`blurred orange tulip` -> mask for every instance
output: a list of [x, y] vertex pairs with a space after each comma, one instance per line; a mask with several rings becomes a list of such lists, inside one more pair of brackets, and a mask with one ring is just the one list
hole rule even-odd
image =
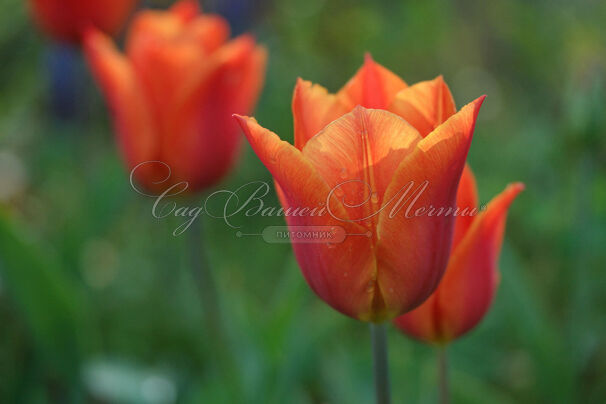
[[[87, 30], [84, 43], [86, 56], [112, 110], [119, 141], [125, 159], [130, 170], [147, 161], [158, 161], [165, 164], [147, 164], [136, 170], [135, 179], [149, 190], [156, 191], [184, 181], [188, 182], [190, 192], [200, 190], [218, 182], [232, 167], [240, 149], [241, 137], [239, 127], [230, 116], [234, 113], [250, 113], [256, 103], [264, 81], [267, 54], [265, 49], [257, 45], [251, 36], [245, 34], [228, 42], [229, 26], [223, 18], [213, 15], [200, 15], [196, 1], [179, 1], [169, 12], [143, 11], [136, 15], [127, 38], [126, 55], [121, 54], [107, 36], [97, 30]], [[172, 171], [167, 179], [166, 165]]]
[[112, 36], [118, 32], [127, 18], [133, 10], [139, 0], [29, 0], [31, 11], [36, 21], [45, 32], [56, 40], [71, 42], [79, 42], [84, 31], [88, 26], [93, 26]]
[[[284, 209], [300, 209], [326, 206], [331, 212], [325, 215], [285, 215], [290, 228], [304, 226], [312, 231], [319, 226], [343, 227], [348, 236], [342, 243], [293, 243], [294, 251], [305, 278], [317, 295], [341, 313], [365, 321], [379, 322], [391, 319], [418, 306], [435, 290], [447, 265], [455, 220], [453, 215], [423, 214], [424, 209], [454, 209], [458, 184], [470, 145], [477, 116], [484, 97], [479, 98], [464, 107], [445, 122], [427, 132], [414, 127], [387, 109], [396, 108], [402, 94], [407, 94], [408, 87], [399, 77], [376, 63], [368, 56], [364, 65], [338, 94], [330, 94], [322, 87], [299, 79], [292, 102], [295, 135], [294, 147], [258, 124], [253, 118], [237, 117], [253, 149], [274, 178], [277, 191]], [[408, 215], [402, 210], [394, 214], [394, 203], [413, 196], [406, 191], [411, 183], [417, 190], [426, 180], [429, 185], [415, 196], [414, 215]], [[440, 111], [441, 103], [436, 114], [442, 116], [449, 111]]]

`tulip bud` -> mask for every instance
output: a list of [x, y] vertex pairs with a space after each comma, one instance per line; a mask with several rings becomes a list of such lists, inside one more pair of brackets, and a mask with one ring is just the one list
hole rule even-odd
[[[106, 35], [95, 29], [87, 31], [84, 41], [86, 56], [112, 110], [119, 143], [125, 160], [135, 179], [148, 190], [157, 191], [181, 182], [188, 182], [188, 191], [197, 191], [213, 185], [225, 176], [234, 163], [240, 149], [241, 137], [239, 129], [231, 117], [233, 113], [249, 113], [255, 105], [263, 84], [267, 54], [264, 48], [257, 45], [251, 36], [246, 34], [229, 41], [229, 25], [220, 16], [200, 14], [196, 1], [182, 0], [169, 11], [144, 11], [137, 14], [128, 33], [125, 54], [120, 53]], [[142, 164], [153, 161], [162, 162], [157, 164]]]

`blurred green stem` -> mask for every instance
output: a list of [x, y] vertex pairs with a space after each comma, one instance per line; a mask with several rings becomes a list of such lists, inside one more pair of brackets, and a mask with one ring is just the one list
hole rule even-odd
[[376, 400], [377, 404], [390, 404], [390, 393], [389, 374], [387, 354], [387, 344], [386, 325], [371, 323], [370, 326], [372, 346], [373, 356], [373, 365], [376, 394]]
[[230, 393], [238, 395], [238, 403], [241, 394], [239, 379], [234, 356], [229, 346], [229, 341], [226, 334], [225, 325], [222, 320], [219, 293], [211, 270], [206, 252], [206, 245], [203, 235], [203, 217], [194, 221], [186, 232], [189, 240], [190, 266], [197, 286], [206, 323], [205, 326], [207, 333], [206, 345], [210, 347], [210, 363], [220, 370], [225, 381], [231, 379], [231, 384], [235, 389]]
[[438, 364], [438, 372], [439, 394], [439, 400], [440, 404], [449, 404], [450, 400], [449, 388], [448, 375], [448, 364], [446, 346], [439, 346], [436, 351]]
[[[202, 218], [198, 218], [189, 228], [186, 232], [189, 237], [190, 267], [196, 283], [200, 297], [203, 311], [206, 320], [209, 333], [222, 333], [223, 328], [221, 322], [219, 314], [219, 298], [216, 286], [215, 281], [209, 267], [203, 236], [203, 223]], [[222, 339], [215, 341], [220, 344], [224, 341]], [[222, 335], [213, 335], [216, 337], [222, 337]]]

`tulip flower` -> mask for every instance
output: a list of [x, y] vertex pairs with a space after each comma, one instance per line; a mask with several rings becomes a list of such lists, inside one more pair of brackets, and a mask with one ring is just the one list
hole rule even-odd
[[67, 42], [79, 42], [84, 31], [89, 26], [93, 26], [110, 35], [116, 34], [137, 4], [137, 0], [29, 0], [30, 8], [34, 18], [41, 28], [49, 35], [57, 40]]
[[[407, 334], [423, 341], [435, 344], [446, 344], [470, 331], [481, 321], [491, 305], [499, 280], [497, 265], [504, 233], [507, 213], [509, 206], [524, 187], [521, 183], [515, 183], [510, 185], [500, 194], [493, 199], [481, 213], [468, 219], [457, 218], [455, 237], [447, 270], [438, 288], [422, 305], [395, 320], [396, 326]], [[477, 192], [473, 174], [467, 169], [458, 191], [457, 205], [477, 208]]]
[[[110, 39], [97, 29], [87, 30], [84, 40], [85, 52], [93, 73], [105, 95], [112, 110], [119, 143], [129, 170], [141, 167], [133, 172], [136, 180], [148, 190], [156, 191], [186, 181], [190, 191], [197, 191], [213, 185], [221, 179], [233, 165], [240, 149], [241, 137], [238, 126], [230, 116], [234, 113], [249, 114], [256, 102], [263, 84], [266, 60], [266, 49], [257, 45], [251, 35], [243, 35], [229, 41], [229, 25], [223, 18], [213, 15], [201, 14], [196, 1], [184, 0], [179, 2], [168, 11], [142, 11], [136, 15], [127, 36], [125, 55], [120, 53]], [[170, 178], [167, 178], [166, 167], [170, 168]], [[144, 164], [156, 161], [164, 164]]]
[[[325, 205], [331, 214], [321, 215], [285, 215], [290, 227], [341, 226], [349, 236], [341, 243], [293, 243], [294, 252], [306, 280], [317, 295], [336, 310], [355, 319], [377, 323], [394, 318], [420, 305], [437, 287], [448, 262], [455, 220], [453, 215], [423, 214], [424, 210], [437, 209], [454, 210], [458, 185], [470, 145], [477, 116], [484, 96], [470, 103], [441, 123], [431, 128], [417, 128], [390, 110], [404, 107], [400, 96], [407, 93], [408, 85], [393, 73], [376, 63], [368, 56], [362, 68], [337, 94], [330, 94], [322, 87], [300, 79], [296, 85], [292, 105], [294, 120], [294, 146], [281, 140], [279, 136], [259, 125], [254, 118], [236, 116], [256, 154], [273, 176], [283, 208], [312, 208]], [[412, 209], [416, 213], [409, 215], [411, 206], [394, 213], [394, 205], [412, 185], [416, 189], [426, 183], [426, 188], [417, 194]], [[422, 111], [444, 115], [449, 112], [436, 105], [435, 110]]]
[[[497, 263], [503, 239], [508, 208], [519, 193], [525, 188], [522, 183], [513, 183], [491, 201], [483, 211], [476, 216], [461, 216], [456, 219], [454, 240], [451, 254], [446, 272], [436, 291], [420, 306], [394, 320], [394, 324], [403, 332], [417, 339], [437, 346], [439, 395], [441, 403], [449, 403], [449, 396], [446, 345], [474, 328], [481, 320], [489, 309], [499, 282]], [[478, 200], [475, 180], [470, 168], [466, 167], [460, 183], [457, 198], [457, 206], [477, 210]]]
[[[459, 337], [477, 325], [490, 306], [498, 281], [497, 262], [504, 231], [507, 209], [517, 195], [523, 188], [522, 184], [516, 183], [511, 185], [491, 202], [485, 211], [479, 214], [465, 214], [457, 216], [451, 254], [445, 275], [436, 291], [419, 307], [395, 320], [395, 324], [408, 334], [427, 342], [442, 344]], [[401, 116], [418, 129], [421, 134], [425, 136], [455, 113], [455, 104], [451, 93], [441, 76], [433, 80], [419, 83], [398, 93], [390, 107], [391, 111]], [[478, 213], [478, 199], [475, 178], [470, 167], [466, 166], [462, 175], [457, 195], [457, 207], [462, 211]]]
[[[466, 164], [458, 188], [456, 204], [460, 214], [456, 218], [453, 242], [446, 272], [436, 291], [420, 306], [394, 320], [396, 326], [409, 335], [426, 342], [439, 345], [437, 352], [439, 367], [439, 390], [440, 402], [449, 403], [447, 368], [445, 344], [471, 330], [483, 317], [491, 304], [498, 282], [497, 262], [503, 238], [507, 210], [515, 198], [525, 187], [519, 183], [511, 184], [488, 204], [487, 208], [478, 214], [478, 198], [475, 178], [470, 167]], [[441, 76], [433, 80], [419, 83], [398, 93], [390, 106], [391, 111], [403, 117], [425, 136], [455, 113], [455, 106], [452, 95]]]

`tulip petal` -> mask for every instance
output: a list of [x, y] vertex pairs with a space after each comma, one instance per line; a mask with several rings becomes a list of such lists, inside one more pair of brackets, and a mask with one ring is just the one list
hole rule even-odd
[[[397, 318], [394, 322], [396, 326], [404, 330], [408, 334], [418, 339], [436, 343], [442, 341], [440, 318], [441, 318], [440, 306], [436, 304], [437, 300], [436, 297], [444, 284], [446, 276], [446, 274], [437, 289], [428, 299], [415, 309], [404, 315]], [[457, 193], [457, 208], [462, 209], [476, 209], [478, 205], [478, 198], [475, 177], [470, 167], [466, 164], [461, 177]], [[451, 249], [451, 253], [463, 238], [477, 216], [457, 216], [455, 220], [454, 239]]]
[[417, 131], [400, 117], [387, 111], [368, 109], [358, 106], [351, 112], [343, 116], [330, 124], [316, 136], [309, 140], [303, 149], [303, 155], [312, 163], [329, 187], [335, 190], [335, 195], [342, 200], [351, 220], [357, 220], [369, 230], [374, 231], [374, 224], [378, 218], [378, 209], [383, 200], [383, 196], [398, 166], [411, 151], [421, 138]]
[[[288, 226], [342, 226], [349, 235], [344, 242], [332, 244], [326, 243], [292, 243], [294, 251], [305, 278], [315, 293], [335, 309], [349, 316], [363, 320], [370, 320], [374, 314], [373, 303], [372, 277], [376, 271], [374, 258], [369, 238], [357, 234], [366, 233], [363, 228], [354, 223], [343, 222], [328, 214], [314, 215], [286, 215]], [[245, 133], [253, 149], [279, 185], [281, 196], [287, 203], [286, 207], [311, 209], [324, 206], [328, 201], [337, 217], [346, 218], [346, 213], [336, 198], [329, 199], [330, 189], [315, 168], [298, 149], [286, 142], [280, 140], [276, 134], [262, 127], [252, 118], [247, 118], [235, 115]]]
[[57, 39], [72, 42], [80, 42], [85, 31], [91, 26], [107, 34], [112, 35], [117, 34], [123, 23], [135, 6], [136, 0], [106, 0], [102, 2], [97, 1], [65, 0], [29, 0], [35, 18], [45, 31]]
[[407, 87], [407, 84], [395, 74], [384, 67], [375, 62], [369, 54], [367, 54], [363, 65], [354, 76], [339, 92], [337, 96], [345, 101], [348, 105], [348, 110], [358, 105], [368, 108], [386, 109], [391, 103], [397, 93]]
[[82, 17], [82, 8], [78, 6], [79, 2], [72, 2], [66, 7], [58, 7], [57, 1], [47, 0], [31, 0], [29, 3], [34, 18], [44, 31], [54, 37], [65, 41], [78, 42], [80, 39], [80, 30], [87, 25], [97, 27], [97, 24], [92, 25], [92, 15]]
[[[249, 35], [242, 35], [223, 48], [227, 51], [223, 59], [226, 60], [224, 70], [220, 73], [222, 74], [221, 81], [224, 93], [228, 94], [231, 99], [231, 108], [230, 113], [245, 114], [249, 114], [254, 106], [261, 92], [264, 82], [267, 60], [267, 51], [265, 47], [256, 45], [253, 37]], [[234, 50], [230, 51], [233, 46]]]
[[184, 23], [178, 16], [173, 13], [169, 13], [148, 9], [146, 9], [135, 15], [127, 34], [126, 41], [127, 54], [129, 48], [133, 47], [132, 43], [144, 38], [150, 41], [167, 41], [175, 38], [179, 36], [183, 29]]
[[185, 40], [199, 43], [208, 55], [215, 51], [226, 42], [230, 34], [230, 30], [228, 22], [223, 17], [212, 15], [201, 15], [193, 20], [185, 26], [185, 30], [182, 34], [182, 39]]
[[314, 136], [328, 124], [348, 112], [349, 110], [339, 99], [336, 95], [330, 93], [323, 87], [305, 80], [298, 79], [293, 95], [292, 108], [294, 123], [294, 145], [301, 151], [308, 140]]
[[466, 233], [473, 222], [477, 215], [478, 203], [478, 197], [475, 177], [471, 169], [468, 164], [466, 164], [460, 179], [459, 186], [457, 193], [457, 200], [456, 205], [458, 209], [458, 214], [455, 220], [455, 225], [452, 248], [450, 249], [454, 250]]
[[127, 40], [126, 53], [143, 85], [146, 95], [151, 102], [155, 115], [161, 120], [160, 124], [163, 132], [167, 132], [166, 111], [174, 109], [179, 98], [192, 86], [191, 81], [203, 74], [207, 74], [211, 67], [205, 60], [206, 55], [204, 51], [195, 40], [182, 37], [183, 25], [176, 16], [171, 13], [166, 13], [151, 11], [143, 11], [134, 21]]
[[84, 49], [86, 57], [96, 79], [105, 95], [114, 116], [117, 129], [119, 143], [128, 163], [130, 170], [139, 163], [156, 159], [158, 154], [158, 135], [155, 130], [151, 113], [133, 70], [128, 60], [118, 52], [110, 38], [98, 30], [89, 29], [84, 36]]
[[256, 46], [254, 40], [249, 36], [242, 36], [231, 41], [214, 54], [208, 62], [206, 71], [200, 71], [200, 76], [189, 77], [181, 97], [171, 107], [172, 113], [167, 113], [167, 132], [171, 135], [163, 137], [163, 159], [171, 164], [175, 178], [188, 178], [194, 188], [208, 187], [222, 178], [233, 165], [240, 149], [241, 135], [237, 124], [232, 117], [233, 113], [250, 113], [260, 94], [265, 75], [266, 51], [263, 47]]
[[440, 306], [436, 304], [437, 289], [432, 295], [419, 306], [412, 310], [398, 317], [393, 321], [395, 326], [403, 330], [406, 334], [419, 340], [429, 343], [442, 343], [442, 337], [440, 333], [440, 325], [438, 322], [441, 315], [439, 311]]
[[184, 23], [190, 22], [192, 20], [201, 13], [201, 9], [198, 0], [180, 0], [173, 5], [170, 10], [172, 14], [176, 16]]
[[383, 209], [379, 217], [378, 232], [379, 242], [377, 247], [378, 267], [378, 282], [383, 292], [386, 306], [400, 314], [412, 309], [424, 301], [435, 289], [447, 265], [452, 239], [454, 219], [452, 214], [455, 208], [457, 189], [472, 137], [476, 119], [484, 96], [466, 106], [416, 145], [417, 149], [405, 159], [397, 170], [384, 196]]
[[[136, 7], [138, 0], [108, 0], [101, 2], [90, 2], [76, 1], [81, 7], [88, 8], [85, 12], [80, 10], [81, 16], [87, 15], [90, 23], [94, 24], [94, 26], [110, 35], [115, 36], [120, 30], [131, 13]], [[62, 13], [68, 7], [58, 7]], [[81, 26], [81, 35], [84, 31], [82, 29], [87, 27]]]
[[427, 136], [431, 132], [445, 121], [456, 112], [454, 101], [451, 92], [441, 76], [433, 80], [421, 82], [407, 88], [397, 93], [388, 108], [388, 110], [404, 118], [420, 132], [423, 137]]
[[441, 339], [447, 341], [458, 337], [470, 330], [481, 320], [489, 308], [498, 284], [498, 271], [497, 266], [503, 238], [508, 208], [519, 193], [524, 189], [524, 184], [516, 183], [510, 185], [500, 194], [491, 201], [485, 211], [479, 215], [465, 237], [454, 251], [447, 270], [436, 294], [436, 303], [439, 307], [440, 315], [440, 329]]

